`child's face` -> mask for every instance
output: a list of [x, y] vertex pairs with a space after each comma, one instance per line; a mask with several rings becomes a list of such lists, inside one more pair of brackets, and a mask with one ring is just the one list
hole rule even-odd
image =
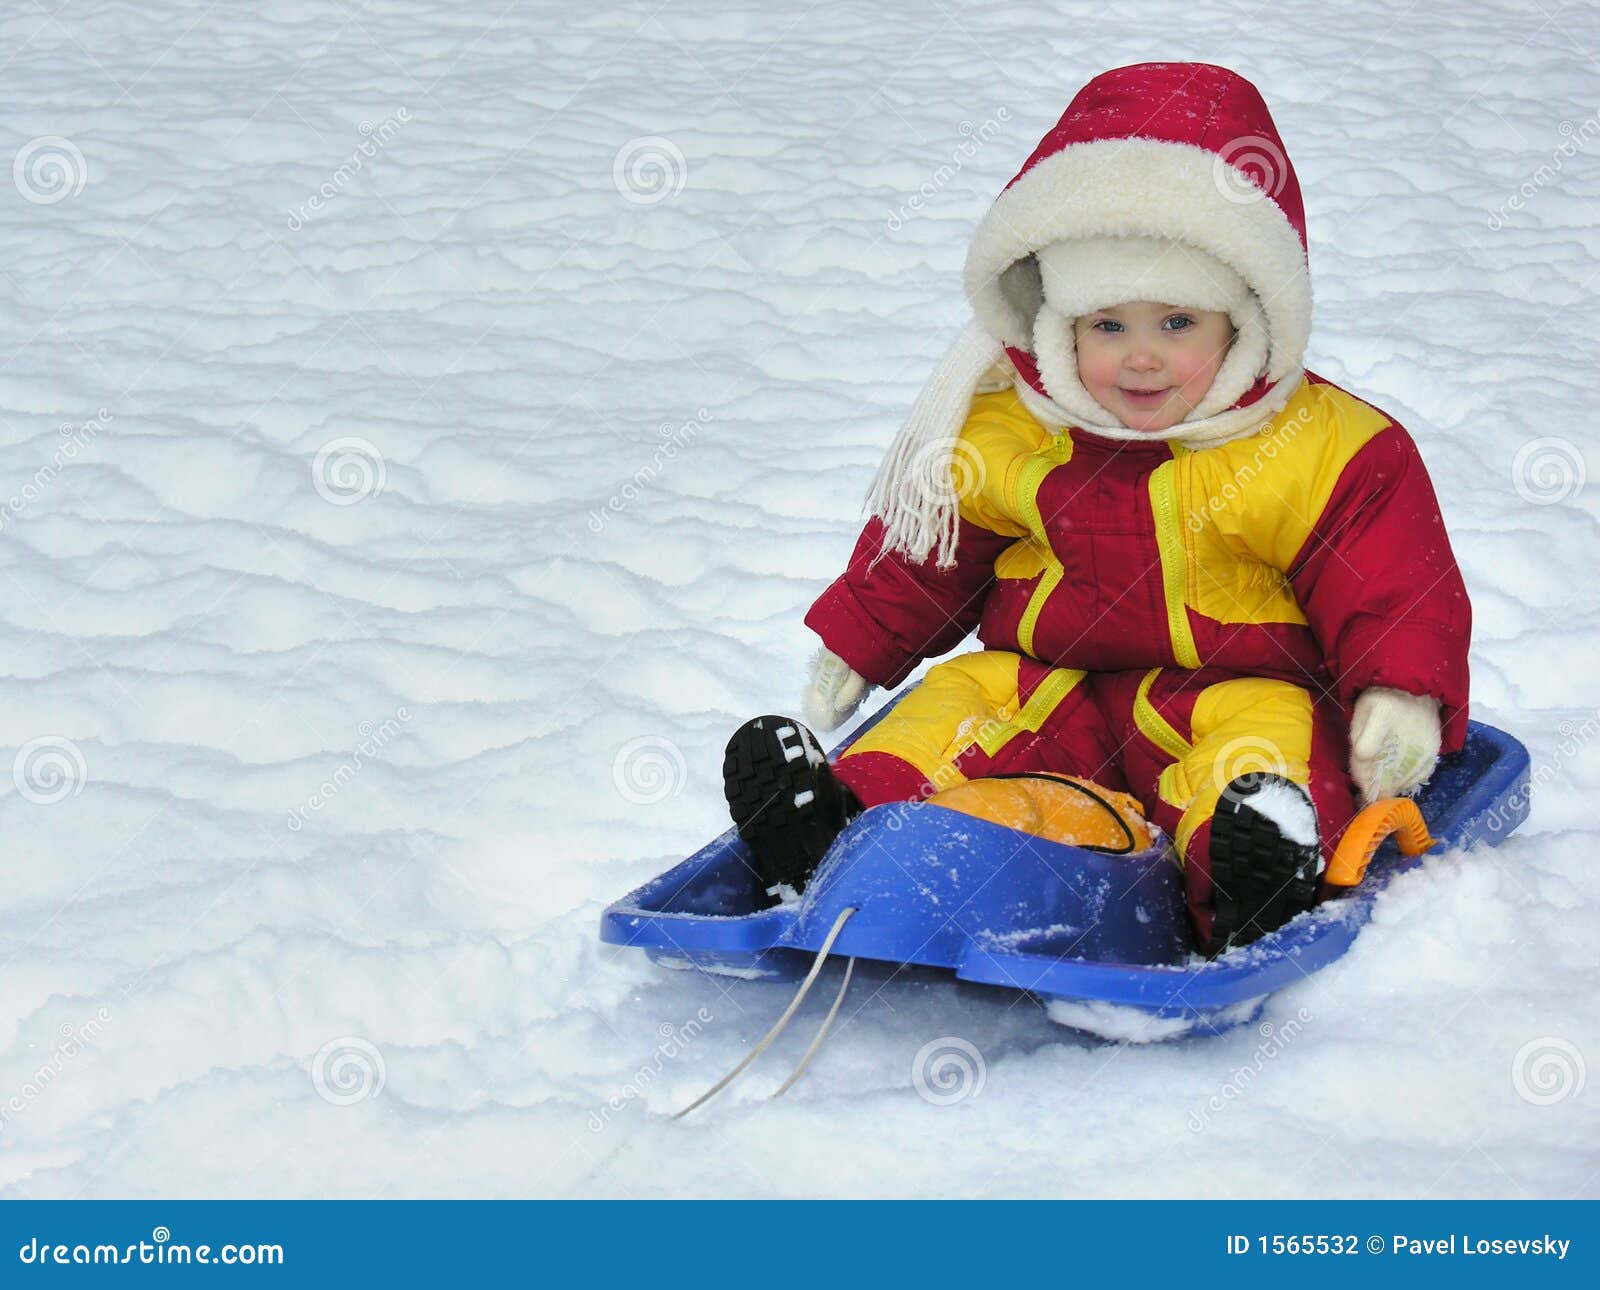
[[1126, 303], [1074, 319], [1078, 374], [1083, 386], [1100, 405], [1117, 414], [1127, 427], [1156, 434], [1177, 424], [1203, 400], [1224, 360], [1235, 333], [1228, 313], [1190, 309], [1143, 301]]

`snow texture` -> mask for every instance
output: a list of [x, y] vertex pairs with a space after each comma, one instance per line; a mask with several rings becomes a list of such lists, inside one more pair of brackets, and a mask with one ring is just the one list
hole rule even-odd
[[[14, 188], [0, 204], [0, 545], [7, 880], [0, 898], [0, 1196], [1596, 1196], [1600, 837], [1591, 813], [1600, 781], [1592, 399], [1600, 176], [1595, 8], [1551, 0], [1400, 9], [1381, 3], [1035, 5], [670, 3], [570, 6], [355, 0], [210, 7], [204, 0], [7, 6], [0, 22]], [[601, 908], [722, 830], [721, 746], [750, 714], [793, 711], [814, 643], [800, 616], [849, 554], [871, 473], [934, 362], [965, 320], [959, 270], [977, 218], [1090, 75], [1153, 58], [1224, 62], [1261, 86], [1293, 155], [1308, 202], [1316, 315], [1309, 366], [1391, 410], [1420, 441], [1475, 602], [1474, 712], [1530, 745], [1538, 791], [1531, 821], [1499, 850], [1435, 858], [1387, 890], [1353, 952], [1227, 1036], [1164, 1045], [1081, 1041], [1026, 996], [863, 963], [826, 1047], [782, 1102], [764, 1100], [803, 1051], [843, 968], [832, 963], [794, 1024], [744, 1079], [682, 1123], [668, 1117], [732, 1065], [784, 1006], [786, 987], [660, 967], [596, 937]]]
[[[1046, 1013], [1054, 1022], [1112, 1041], [1138, 1044], [1163, 1042], [1185, 1037], [1195, 1033], [1200, 1022], [1180, 1017], [1156, 1017], [1143, 1010], [1096, 1000], [1073, 1000], [1054, 998], [1045, 1001]], [[1258, 998], [1243, 1001], [1223, 1011], [1210, 1022], [1218, 1028], [1253, 1020], [1263, 1001]]]
[[1307, 845], [1315, 843], [1318, 837], [1315, 811], [1307, 795], [1289, 783], [1276, 780], [1266, 780], [1250, 795], [1240, 797], [1240, 808], [1250, 810], [1272, 821], [1282, 836], [1298, 844]]

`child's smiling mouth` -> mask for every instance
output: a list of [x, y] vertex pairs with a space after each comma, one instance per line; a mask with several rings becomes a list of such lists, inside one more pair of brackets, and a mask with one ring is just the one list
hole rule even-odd
[[1171, 387], [1164, 387], [1158, 390], [1148, 391], [1135, 390], [1124, 387], [1118, 387], [1119, 390], [1128, 401], [1136, 405], [1147, 405], [1156, 403], [1168, 393]]

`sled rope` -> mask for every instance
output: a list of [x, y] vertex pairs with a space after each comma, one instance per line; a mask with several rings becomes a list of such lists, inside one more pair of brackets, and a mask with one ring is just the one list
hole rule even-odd
[[810, 1046], [795, 1069], [785, 1081], [771, 1096], [769, 1100], [782, 1096], [802, 1075], [821, 1046], [842, 1004], [852, 976], [855, 959], [853, 955], [848, 959], [844, 978], [829, 1011]]
[[[847, 907], [840, 912], [817, 954], [807, 975], [783, 1014], [761, 1040], [756, 1043], [740, 1062], [721, 1079], [693, 1102], [671, 1117], [678, 1120], [699, 1107], [728, 1085], [752, 1063], [778, 1036], [790, 1021], [819, 975], [830, 949], [850, 916], [857, 912], [857, 907]], [[843, 997], [842, 989], [820, 1033], [790, 1082], [798, 1075], [819, 1045]], [[847, 968], [846, 985], [850, 975]]]

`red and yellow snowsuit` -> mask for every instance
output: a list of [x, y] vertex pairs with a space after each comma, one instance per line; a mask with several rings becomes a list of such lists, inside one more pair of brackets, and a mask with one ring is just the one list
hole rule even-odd
[[1446, 753], [1460, 748], [1466, 731], [1470, 608], [1432, 488], [1411, 436], [1386, 414], [1309, 372], [1286, 406], [1255, 435], [1196, 451], [1166, 441], [1114, 442], [1082, 431], [1046, 431], [1012, 391], [977, 396], [962, 434], [964, 460], [983, 462], [961, 503], [956, 565], [944, 570], [891, 551], [876, 563], [884, 530], [875, 518], [862, 531], [847, 570], [814, 604], [805, 620], [855, 671], [881, 687], [898, 686], [920, 660], [950, 651], [976, 627], [985, 649], [936, 665], [919, 687], [842, 755], [836, 770], [865, 804], [911, 799], [992, 772], [1037, 769], [1081, 775], [1134, 795], [1176, 843], [1195, 920], [1208, 930], [1208, 825], [1220, 791], [1239, 774], [1270, 769], [1308, 787], [1317, 808], [1324, 850], [1329, 857], [1355, 807], [1346, 767], [1350, 704], [1368, 686], [1386, 686], [1439, 699]]

